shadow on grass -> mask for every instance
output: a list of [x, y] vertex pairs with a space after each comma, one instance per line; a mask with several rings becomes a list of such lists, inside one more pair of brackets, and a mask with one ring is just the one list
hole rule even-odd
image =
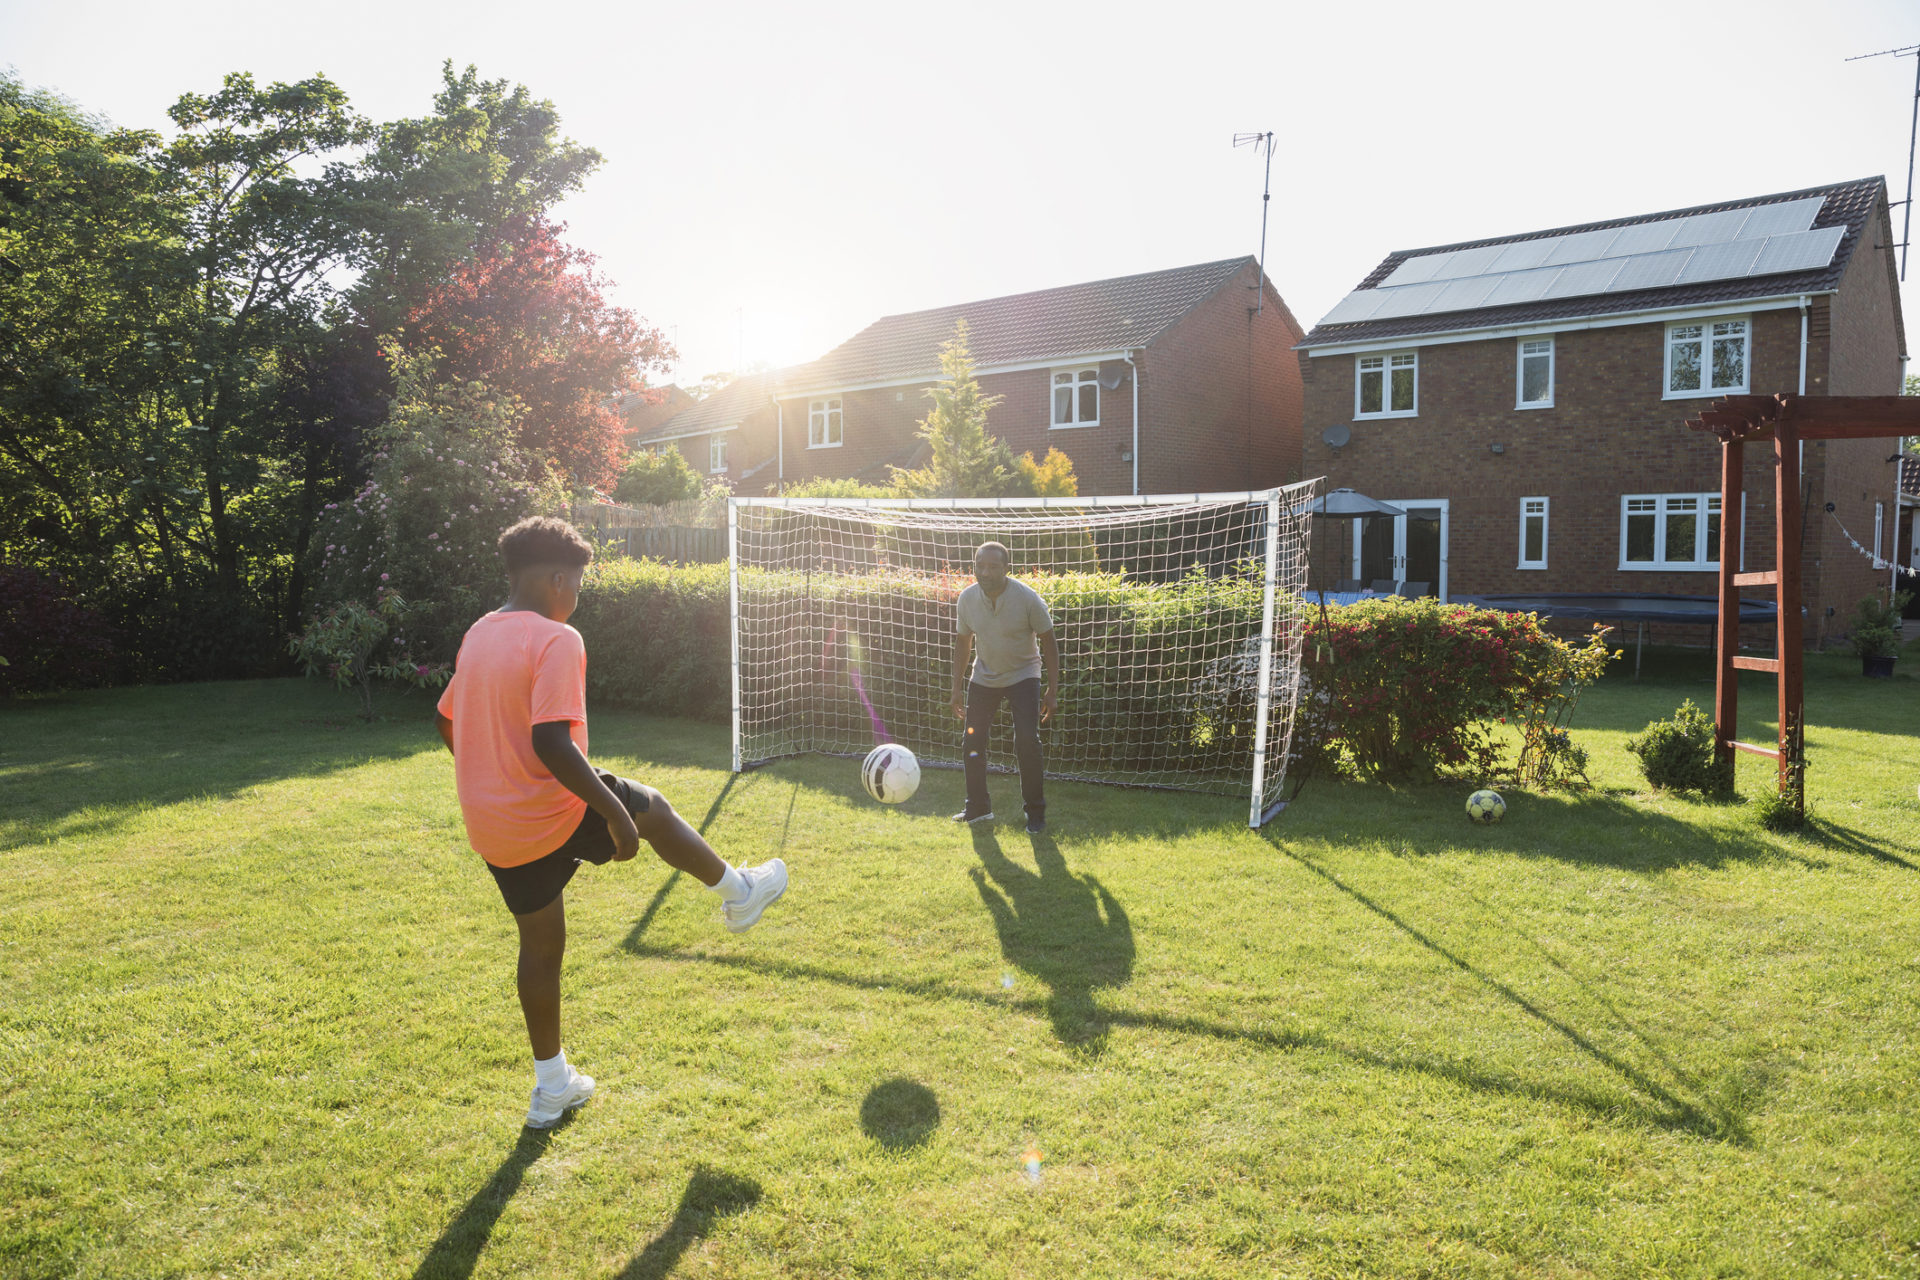
[[472, 1274], [496, 1224], [509, 1200], [516, 1194], [527, 1169], [545, 1153], [553, 1136], [571, 1123], [572, 1114], [568, 1112], [556, 1126], [546, 1130], [522, 1129], [517, 1143], [484, 1187], [474, 1194], [458, 1216], [445, 1229], [414, 1272], [412, 1280], [464, 1280]]
[[[623, 946], [630, 951], [634, 950], [665, 902], [682, 874], [680, 870], [674, 869], [656, 892], [646, 908], [623, 942]], [[741, 775], [731, 773], [696, 828], [703, 837], [724, 806]]]
[[[1608, 1123], [1637, 1121], [1656, 1128], [1742, 1144], [1749, 1140], [1737, 1119], [1679, 1097], [1656, 1084], [1642, 1098], [1524, 1080], [1505, 1072], [1494, 1072], [1467, 1061], [1426, 1053], [1391, 1053], [1339, 1041], [1323, 1033], [1238, 1026], [1190, 1016], [1110, 1008], [1100, 1012], [1105, 1025], [1212, 1039], [1258, 1051], [1287, 1052], [1302, 1050], [1325, 1052], [1370, 1069], [1421, 1074], [1470, 1090], [1577, 1109]], [[693, 954], [636, 941], [626, 948], [635, 957], [714, 966], [757, 974], [771, 979], [821, 982], [854, 989], [1051, 1017], [1050, 1001], [975, 991], [936, 981], [907, 979], [896, 973], [871, 975], [837, 970], [822, 965], [741, 955]], [[1640, 1074], [1627, 1067], [1626, 1081], [1636, 1084]]]
[[762, 1198], [761, 1186], [752, 1180], [702, 1166], [697, 1167], [689, 1181], [672, 1221], [617, 1274], [616, 1280], [661, 1280], [671, 1274], [688, 1248], [697, 1240], [707, 1235], [718, 1220], [751, 1210]]
[[[1558, 1034], [1577, 1049], [1659, 1104], [1658, 1113], [1670, 1119], [1673, 1127], [1746, 1145], [1751, 1143], [1744, 1116], [1712, 1103], [1698, 1103], [1684, 1098], [1634, 1065], [1594, 1043], [1587, 1035], [1541, 1008], [1506, 984], [1480, 970], [1388, 908], [1324, 868], [1269, 837], [1269, 842], [1279, 852], [1387, 922], [1459, 971], [1466, 974], [1536, 1022]], [[1669, 1056], [1623, 1018], [1621, 1022], [1687, 1087], [1698, 1091], [1698, 1085], [1676, 1067]]]
[[861, 1110], [861, 1126], [866, 1135], [888, 1151], [900, 1152], [925, 1144], [939, 1125], [941, 1114], [936, 1095], [923, 1084], [903, 1078], [893, 1078], [876, 1085], [864, 1099]]
[[1839, 852], [1859, 856], [1912, 871], [1920, 871], [1920, 864], [1884, 843], [1851, 829], [1821, 818], [1816, 813], [1810, 815], [1802, 839]]
[[298, 777], [310, 778], [443, 749], [431, 725], [432, 702], [427, 697], [381, 699], [388, 718], [371, 724], [359, 720], [349, 699], [333, 690], [297, 679], [87, 691], [51, 703], [9, 707], [0, 739], [0, 770], [8, 795], [0, 846], [113, 832], [146, 809], [206, 798], [226, 799], [256, 785]]
[[1120, 987], [1130, 980], [1136, 951], [1130, 921], [1114, 897], [1093, 876], [1074, 876], [1052, 838], [1044, 833], [1031, 837], [1038, 873], [1028, 871], [1005, 857], [992, 830], [976, 827], [970, 830], [975, 851], [983, 865], [968, 871], [998, 931], [1003, 957], [1048, 987], [1047, 1010], [1056, 1037], [1067, 1047], [1094, 1056], [1105, 1050], [1109, 1022], [1094, 997], [1095, 989]]

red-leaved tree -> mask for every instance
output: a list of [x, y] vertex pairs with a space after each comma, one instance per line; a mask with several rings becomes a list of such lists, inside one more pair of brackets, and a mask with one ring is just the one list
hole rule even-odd
[[524, 454], [549, 461], [579, 484], [607, 490], [615, 482], [623, 456], [620, 418], [607, 404], [613, 395], [640, 386], [649, 371], [669, 369], [673, 353], [661, 332], [603, 297], [604, 280], [594, 270], [595, 256], [562, 242], [563, 227], [536, 216], [519, 222], [484, 243], [409, 311], [404, 344], [413, 352], [440, 349], [442, 377], [479, 381], [516, 397], [527, 407], [517, 440]]

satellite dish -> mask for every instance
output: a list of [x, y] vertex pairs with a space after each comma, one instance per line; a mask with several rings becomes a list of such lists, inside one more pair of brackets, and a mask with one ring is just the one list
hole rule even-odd
[[1324, 431], [1322, 436], [1323, 440], [1329, 447], [1337, 449], [1349, 443], [1351, 436], [1351, 429], [1346, 424], [1335, 424]]
[[1102, 374], [1098, 380], [1099, 384], [1104, 390], [1111, 391], [1116, 390], [1125, 380], [1125, 372], [1116, 370], [1109, 374]]

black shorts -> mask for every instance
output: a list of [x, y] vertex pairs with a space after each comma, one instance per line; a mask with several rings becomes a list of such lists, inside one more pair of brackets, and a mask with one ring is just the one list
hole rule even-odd
[[[616, 849], [605, 818], [589, 807], [573, 833], [557, 849], [532, 862], [505, 868], [487, 864], [500, 889], [509, 911], [518, 916], [542, 910], [558, 897], [582, 862], [609, 863]], [[652, 791], [642, 784], [596, 769], [599, 778], [634, 818], [649, 811]]]

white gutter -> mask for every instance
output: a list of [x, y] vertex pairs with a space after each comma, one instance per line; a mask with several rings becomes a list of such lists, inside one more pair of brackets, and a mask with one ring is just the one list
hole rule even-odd
[[1132, 353], [1122, 353], [1122, 357], [1130, 366], [1130, 380], [1132, 384], [1132, 442], [1130, 452], [1132, 471], [1132, 494], [1137, 496], [1140, 492], [1139, 471], [1140, 429], [1138, 384], [1139, 370], [1133, 361]]
[[1291, 349], [1306, 352], [1310, 358], [1452, 344], [1636, 325], [1657, 321], [1674, 322], [1790, 308], [1809, 296], [1829, 296], [1837, 291], [1827, 290], [1805, 295], [1786, 295], [1666, 308], [1650, 308], [1629, 312], [1602, 313], [1554, 320], [1443, 331], [1340, 342], [1298, 343]]

